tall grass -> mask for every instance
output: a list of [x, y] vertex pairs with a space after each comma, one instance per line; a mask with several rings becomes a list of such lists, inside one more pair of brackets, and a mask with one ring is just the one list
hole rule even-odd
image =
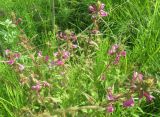
[[[90, 53], [88, 57], [84, 51], [80, 51], [78, 56], [69, 63], [65, 81], [67, 86], [62, 87], [58, 87], [58, 76], [54, 75], [53, 79], [55, 88], [51, 95], [55, 97], [60, 105], [60, 110], [57, 110], [63, 112], [71, 107], [76, 108], [88, 105], [97, 105], [105, 102], [106, 98], [106, 88], [114, 85], [115, 92], [125, 92], [125, 88], [122, 87], [122, 83], [127, 81], [128, 77], [130, 77], [134, 70], [140, 71], [147, 75], [146, 79], [152, 77], [154, 77], [157, 81], [157, 86], [154, 87], [154, 93], [155, 99], [153, 103], [149, 104], [144, 102], [140, 105], [136, 104], [133, 108], [125, 109], [121, 108], [121, 104], [116, 104], [116, 111], [112, 114], [107, 114], [104, 108], [95, 110], [89, 109], [77, 109], [78, 111], [71, 112], [65, 116], [92, 116], [103, 117], [108, 116], [117, 117], [138, 117], [153, 116], [157, 117], [160, 116], [159, 102], [160, 96], [159, 91], [160, 85], [159, 81], [160, 75], [160, 21], [160, 1], [158, 0], [107, 0], [109, 1], [103, 0], [101, 1], [107, 5], [106, 9], [109, 13], [109, 16], [101, 20], [100, 27], [102, 33], [99, 37], [98, 48], [94, 50], [93, 55]], [[42, 50], [47, 54], [51, 55], [53, 50], [57, 49], [57, 43], [55, 35], [53, 35], [52, 18], [51, 1], [39, 0], [28, 0], [24, 2], [23, 0], [1, 0], [0, 4], [1, 8], [0, 9], [5, 15], [5, 17], [0, 17], [2, 21], [10, 17], [11, 12], [15, 12], [17, 16], [22, 18], [22, 24], [20, 25], [30, 39], [33, 44], [37, 47], [36, 50]], [[91, 27], [92, 23], [88, 11], [88, 5], [97, 1], [87, 0], [80, 1], [76, 0], [55, 0], [55, 31], [70, 29], [74, 31], [79, 35], [88, 34], [87, 29]], [[19, 84], [19, 77], [7, 66], [3, 64], [0, 64], [0, 116], [5, 117], [20, 116], [18, 112], [26, 110], [32, 105], [34, 109], [34, 105], [28, 103], [25, 91]], [[123, 45], [127, 52], [127, 57], [121, 61], [121, 64], [117, 67], [112, 69], [106, 73], [106, 80], [101, 82], [100, 78], [107, 62], [109, 62], [107, 51], [112, 43], [118, 43]], [[56, 110], [48, 110], [53, 114], [57, 113]], [[1, 38], [0, 42], [3, 43], [3, 35]], [[52, 45], [51, 47], [46, 44], [48, 42]], [[3, 50], [8, 49], [2, 46]], [[58, 116], [64, 116], [62, 115], [57, 115]]]

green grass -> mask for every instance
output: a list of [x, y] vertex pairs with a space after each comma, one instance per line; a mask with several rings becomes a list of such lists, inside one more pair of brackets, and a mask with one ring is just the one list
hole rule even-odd
[[[20, 78], [11, 68], [0, 62], [0, 116], [5, 117], [18, 117], [22, 113], [28, 117], [33, 116], [31, 115], [38, 116], [43, 112], [43, 108], [47, 107], [49, 108], [46, 113], [50, 112], [53, 115], [57, 114], [56, 109], [62, 109], [66, 110], [71, 107], [75, 107], [79, 108], [83, 106], [96, 105], [106, 102], [106, 89], [114, 84], [115, 92], [126, 92], [125, 87], [122, 87], [122, 83], [127, 83], [127, 79], [131, 77], [134, 70], [142, 72], [147, 77], [152, 77], [158, 80], [155, 85], [154, 94], [155, 98], [153, 102], [150, 104], [142, 100], [143, 104], [136, 104], [134, 107], [126, 109], [121, 107], [121, 103], [117, 103], [115, 112], [113, 114], [109, 114], [103, 109], [83, 109], [78, 111], [74, 111], [66, 114], [67, 117], [74, 116], [82, 117], [85, 116], [90, 117], [94, 116], [101, 117], [109, 116], [114, 117], [156, 117], [160, 116], [160, 111], [159, 107], [160, 103], [160, 95], [159, 91], [160, 85], [159, 81], [160, 75], [160, 17], [160, 0], [102, 0], [106, 5], [105, 9], [109, 12], [109, 16], [101, 20], [100, 27], [102, 34], [101, 36], [95, 38], [95, 42], [98, 43], [98, 49], [93, 48], [91, 51], [85, 49], [85, 39], [81, 38], [78, 38], [82, 50], [79, 50], [76, 54], [68, 63], [65, 79], [55, 72], [47, 73], [47, 70], [41, 67], [40, 71], [43, 77], [43, 80], [50, 79], [53, 83], [52, 85], [53, 89], [49, 94], [53, 99], [53, 105], [46, 102], [44, 105], [40, 103], [29, 101], [28, 96], [30, 93], [28, 87], [22, 87], [19, 82]], [[28, 0], [24, 2], [23, 0], [0, 0], [0, 13], [2, 12], [6, 15], [2, 16], [0, 15], [0, 19], [3, 23], [7, 19], [11, 19], [11, 12], [15, 12], [17, 16], [22, 18], [22, 24], [19, 25], [25, 32], [30, 41], [36, 48], [36, 49], [30, 52], [35, 52], [35, 50], [42, 50], [45, 54], [52, 55], [53, 50], [56, 50], [58, 44], [55, 36], [53, 32], [52, 21], [51, 1], [35, 0]], [[88, 5], [94, 2], [91, 0], [85, 0], [81, 1], [77, 0], [55, 0], [55, 31], [69, 29], [75, 31], [78, 35], [87, 34], [86, 29], [92, 27], [92, 22], [88, 10]], [[113, 43], [118, 43], [123, 45], [127, 52], [127, 57], [121, 60], [120, 65], [111, 69], [110, 71], [105, 72], [106, 77], [106, 81], [101, 81], [100, 77], [105, 68], [105, 64], [109, 62], [109, 56], [107, 55], [107, 51]], [[6, 43], [4, 39], [4, 35], [0, 35], [0, 45], [3, 51], [9, 47], [16, 51], [16, 42], [17, 36], [13, 43]], [[29, 67], [31, 63], [25, 56], [23, 62]], [[10, 34], [13, 30], [18, 32], [16, 28], [7, 30], [7, 34]], [[64, 116], [62, 111], [56, 115], [59, 116]], [[36, 71], [36, 68], [31, 69], [27, 72]], [[51, 46], [46, 45], [46, 42], [50, 42]], [[5, 60], [2, 56], [0, 60]], [[0, 31], [5, 28], [3, 26]], [[65, 86], [61, 86], [64, 82]], [[92, 101], [88, 100], [92, 97]], [[34, 99], [34, 96], [29, 98]]]

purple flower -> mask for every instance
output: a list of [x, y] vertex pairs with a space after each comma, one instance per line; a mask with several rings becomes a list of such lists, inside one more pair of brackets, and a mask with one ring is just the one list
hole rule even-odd
[[107, 108], [107, 112], [112, 113], [114, 110], [114, 108], [112, 104], [110, 104]]
[[143, 96], [145, 96], [147, 101], [150, 102], [152, 101], [154, 97], [147, 92], [144, 91], [143, 94]]
[[52, 66], [55, 65], [55, 61], [51, 61], [51, 64]]
[[114, 101], [115, 99], [114, 95], [113, 97], [112, 88], [110, 86], [107, 91], [108, 93], [108, 95], [106, 96], [109, 101]]
[[48, 62], [49, 58], [49, 56], [46, 56], [45, 59], [46, 62]]
[[7, 62], [7, 63], [11, 65], [13, 65], [15, 61], [12, 59]]
[[107, 99], [110, 101], [113, 101], [114, 99], [114, 95], [113, 97], [112, 93], [110, 93], [107, 95]]
[[109, 15], [108, 14], [108, 13], [103, 10], [100, 10], [99, 12], [100, 16], [104, 17]]
[[126, 107], [130, 107], [134, 106], [134, 100], [132, 96], [130, 99], [123, 102], [123, 106]]

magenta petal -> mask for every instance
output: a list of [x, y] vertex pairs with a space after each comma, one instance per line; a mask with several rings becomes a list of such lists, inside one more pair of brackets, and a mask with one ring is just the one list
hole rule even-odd
[[113, 101], [114, 100], [114, 96], [112, 94], [108, 94], [107, 97], [107, 98], [109, 101]]
[[109, 112], [110, 113], [114, 111], [114, 108], [112, 104], [110, 104], [107, 108], [107, 112]]
[[68, 59], [70, 55], [71, 54], [67, 51], [64, 51], [63, 53], [63, 57], [62, 55], [63, 59]]
[[143, 74], [138, 74], [138, 77], [141, 82], [143, 79]]
[[136, 72], [134, 72], [133, 75], [133, 80], [135, 81], [137, 78], [138, 77], [138, 73]]
[[144, 97], [145, 96], [147, 101], [150, 102], [152, 101], [154, 97], [147, 92], [143, 92]]
[[121, 54], [121, 56], [126, 57], [126, 51], [123, 51], [119, 54]]
[[89, 9], [89, 12], [94, 13], [96, 12], [96, 5], [90, 5], [88, 9]]
[[131, 97], [130, 99], [123, 102], [123, 106], [126, 107], [130, 107], [134, 106], [134, 99]]
[[65, 63], [61, 60], [57, 60], [56, 63], [58, 66], [63, 66], [64, 64]]
[[32, 86], [32, 90], [40, 91], [41, 87], [41, 86], [42, 85], [38, 84], [34, 86]]
[[49, 56], [46, 56], [45, 59], [46, 62], [48, 62], [49, 58]]
[[100, 16], [104, 17], [109, 15], [108, 14], [108, 13], [102, 10], [100, 12]]
[[8, 64], [13, 65], [15, 61], [14, 60], [10, 60], [9, 59]]

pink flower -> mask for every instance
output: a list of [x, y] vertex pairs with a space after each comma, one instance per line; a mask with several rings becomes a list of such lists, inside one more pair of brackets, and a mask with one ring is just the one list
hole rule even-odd
[[67, 37], [66, 33], [65, 33], [61, 31], [59, 31], [57, 36], [59, 39], [63, 39], [66, 40], [67, 38]]
[[32, 90], [34, 90], [38, 92], [41, 90], [41, 85], [39, 83], [34, 86], [32, 86]]
[[57, 60], [56, 63], [58, 66], [63, 66], [64, 64], [65, 63], [61, 60]]
[[117, 54], [115, 59], [114, 64], [118, 64], [120, 60], [120, 56], [121, 55]]
[[50, 87], [50, 84], [48, 82], [44, 81], [43, 84], [44, 87]]
[[70, 55], [71, 54], [67, 51], [64, 51], [63, 53], [63, 57], [62, 55], [63, 59], [68, 59]]
[[10, 50], [8, 49], [5, 50], [5, 55], [8, 55], [10, 52]]
[[11, 65], [13, 65], [15, 61], [12, 59], [7, 62], [7, 63]]
[[103, 10], [105, 6], [105, 4], [103, 3], [101, 3], [100, 8], [100, 10]]
[[143, 74], [138, 74], [138, 77], [141, 82], [143, 79]]
[[113, 45], [112, 46], [108, 53], [110, 55], [112, 55], [116, 53], [118, 48], [119, 48], [119, 45], [115, 44]]
[[73, 44], [72, 47], [74, 49], [78, 47], [77, 45]]
[[147, 92], [144, 91], [143, 94], [143, 96], [145, 96], [147, 101], [150, 102], [152, 101], [154, 97]]
[[121, 56], [126, 57], [126, 51], [122, 51], [120, 52]]
[[109, 15], [108, 14], [108, 13], [103, 10], [100, 10], [99, 14], [100, 12], [100, 16], [104, 17]]
[[24, 65], [20, 64], [19, 65], [19, 70], [22, 71], [25, 69]]
[[52, 54], [56, 57], [57, 57], [59, 53], [58, 52], [56, 52]]
[[132, 80], [135, 81], [137, 80], [137, 77], [139, 81], [142, 81], [143, 79], [143, 75], [141, 73], [135, 72], [134, 72]]
[[107, 108], [107, 112], [112, 113], [114, 110], [114, 108], [112, 104], [110, 104]]
[[75, 33], [71, 33], [71, 34], [70, 38], [74, 41], [78, 40], [77, 39], [77, 35], [76, 37]]
[[88, 8], [90, 13], [95, 13], [97, 9], [96, 6], [97, 5], [90, 5], [89, 8]]
[[38, 53], [38, 57], [41, 58], [42, 56], [42, 51], [39, 51]]
[[133, 75], [133, 80], [136, 80], [138, 76], [138, 72], [134, 72]]
[[109, 55], [113, 55], [115, 52], [115, 50], [109, 50], [108, 53]]
[[123, 106], [126, 107], [130, 107], [134, 106], [134, 99], [131, 97], [130, 99], [123, 102]]
[[112, 88], [110, 86], [107, 91], [108, 93], [108, 95], [106, 96], [109, 101], [114, 101], [115, 99], [114, 95], [113, 97]]
[[48, 62], [49, 58], [49, 56], [46, 56], [45, 59], [46, 62]]
[[20, 54], [19, 53], [15, 53], [14, 56], [17, 60], [18, 59], [20, 58]]

